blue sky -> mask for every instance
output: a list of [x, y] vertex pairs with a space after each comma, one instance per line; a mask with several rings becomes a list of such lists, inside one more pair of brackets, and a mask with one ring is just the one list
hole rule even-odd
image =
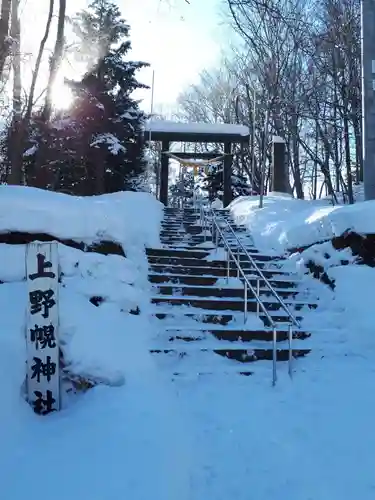
[[[190, 0], [190, 5], [183, 0], [119, 0], [119, 4], [125, 17], [131, 25], [132, 29], [131, 36], [133, 47], [133, 57], [151, 63], [151, 68], [143, 71], [141, 77], [144, 82], [151, 85], [153, 68], [155, 72], [155, 105], [156, 109], [162, 105], [164, 109], [173, 106], [179, 93], [190, 83], [197, 81], [200, 71], [213, 66], [219, 62], [222, 45], [219, 40], [223, 29], [219, 27], [220, 20], [219, 9], [221, 0]], [[145, 110], [150, 110], [151, 92], [144, 93], [144, 106]]]
[[[151, 68], [143, 70], [138, 79], [151, 86], [152, 70], [155, 70], [155, 111], [161, 110], [164, 112], [173, 107], [180, 92], [190, 84], [197, 81], [200, 73], [203, 69], [212, 67], [218, 64], [223, 46], [222, 39], [225, 44], [229, 36], [223, 36], [224, 28], [220, 27], [220, 7], [222, 0], [190, 0], [190, 5], [183, 0], [117, 0], [123, 16], [131, 26], [131, 39], [133, 47], [131, 57], [136, 60], [143, 60], [151, 64]], [[24, 80], [27, 86], [31, 78], [31, 73], [40, 41], [44, 31], [47, 14], [47, 2], [40, 0], [21, 0], [21, 10], [23, 25], [23, 50], [30, 54], [29, 62], [24, 63]], [[89, 0], [68, 0], [67, 5], [68, 16], [89, 5]], [[146, 111], [150, 111], [151, 91], [145, 91], [139, 96], [144, 99], [142, 106]], [[74, 78], [78, 76], [72, 67], [65, 67], [64, 72], [67, 77]], [[55, 33], [54, 25], [46, 49], [52, 49]], [[43, 73], [48, 69], [44, 66]]]

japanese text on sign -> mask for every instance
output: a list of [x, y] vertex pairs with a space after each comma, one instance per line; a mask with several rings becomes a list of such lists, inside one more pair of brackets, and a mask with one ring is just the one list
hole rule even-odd
[[60, 405], [59, 347], [58, 340], [58, 262], [57, 243], [33, 243], [27, 246], [26, 265], [28, 288], [28, 302], [26, 339], [27, 343], [27, 383], [28, 399], [35, 412], [39, 414], [46, 414], [59, 409]]

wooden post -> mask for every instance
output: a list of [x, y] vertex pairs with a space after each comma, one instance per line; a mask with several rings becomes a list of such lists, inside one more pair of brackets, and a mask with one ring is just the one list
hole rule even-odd
[[161, 166], [160, 177], [160, 192], [159, 201], [162, 202], [166, 207], [168, 204], [168, 188], [169, 166], [169, 156], [163, 153], [169, 151], [169, 146], [170, 144], [168, 140], [163, 140], [162, 143]]
[[286, 193], [290, 193], [289, 180], [288, 172], [285, 155], [286, 155], [286, 147], [285, 142], [283, 138], [277, 136], [273, 136], [272, 141], [272, 158], [271, 181], [271, 191], [275, 192]]
[[58, 327], [58, 252], [57, 242], [51, 243], [32, 243], [27, 246], [26, 261], [26, 267], [28, 290], [28, 297], [26, 331], [27, 357], [27, 387], [28, 401], [36, 413], [44, 415], [60, 409], [60, 377]]
[[223, 206], [226, 207], [231, 203], [232, 199], [232, 188], [231, 184], [232, 164], [232, 145], [229, 141], [224, 144], [224, 175], [223, 173], [224, 181], [224, 185]]

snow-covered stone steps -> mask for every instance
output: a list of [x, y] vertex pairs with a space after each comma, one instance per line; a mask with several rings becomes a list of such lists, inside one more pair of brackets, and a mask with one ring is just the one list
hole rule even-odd
[[[190, 266], [194, 267], [199, 266], [207, 266], [208, 262], [210, 266], [219, 267], [227, 267], [227, 260], [211, 259], [208, 261], [202, 258], [198, 258], [187, 256], [180, 257], [182, 256], [169, 255], [166, 250], [163, 256], [162, 254], [156, 255], [149, 255], [148, 259], [150, 263], [163, 264], [183, 265], [187, 267]], [[258, 264], [266, 265], [264, 263], [269, 263], [271, 265], [280, 265], [284, 262], [274, 256], [258, 254], [250, 254], [254, 261]], [[239, 255], [239, 259], [243, 266], [252, 267], [252, 265], [248, 257], [244, 255]], [[229, 266], [236, 268], [235, 262], [231, 261]], [[211, 257], [215, 257], [215, 252], [213, 252]]]
[[[245, 292], [243, 285], [236, 288], [235, 287], [211, 286], [198, 286], [175, 284], [170, 284], [160, 285], [154, 288], [156, 292], [161, 295], [176, 296], [193, 296], [212, 297], [227, 298], [227, 297], [244, 299]], [[277, 292], [281, 298], [289, 298], [294, 297], [300, 293], [299, 291], [291, 288], [284, 288], [278, 287]], [[262, 286], [259, 291], [261, 296], [267, 298], [265, 297], [273, 296], [271, 291], [266, 287]], [[248, 297], [253, 295], [252, 294], [251, 290], [248, 290]]]
[[[232, 298], [185, 296], [172, 296], [156, 296], [151, 299], [153, 304], [167, 304], [173, 306], [189, 306], [205, 310], [242, 311], [244, 310], [244, 299], [234, 297]], [[306, 306], [312, 309], [317, 307], [315, 303], [311, 301], [301, 300], [286, 300], [285, 302], [291, 310], [297, 311]], [[263, 304], [268, 312], [281, 310], [282, 308], [281, 304], [274, 298], [272, 298], [266, 296], [262, 297]], [[257, 312], [258, 304], [255, 298], [249, 298], [247, 301], [247, 308], [248, 312]]]
[[180, 222], [180, 221], [184, 224], [195, 224], [198, 220], [199, 222], [199, 215], [192, 215], [186, 216], [182, 218], [178, 217], [173, 214], [171, 214], [164, 219], [164, 223], [167, 224], [170, 222], [174, 223], [176, 222]]
[[169, 242], [165, 242], [161, 241], [161, 248], [163, 249], [167, 249], [171, 248], [171, 246], [175, 248], [188, 250], [193, 249], [201, 248], [207, 250], [216, 250], [216, 248], [213, 241], [212, 240], [206, 241], [197, 245], [193, 242], [189, 242], [188, 240], [180, 240], [182, 241], [177, 241], [173, 243]]
[[[228, 281], [226, 254], [222, 250], [212, 251], [215, 246], [209, 231], [203, 232], [200, 226], [197, 212], [174, 209], [166, 210], [161, 235], [162, 248], [147, 249], [150, 270], [149, 278], [155, 292], [151, 300], [152, 304], [147, 313], [153, 317], [155, 332], [150, 350], [162, 364], [172, 369], [173, 373], [226, 373], [251, 374], [254, 372], [240, 368], [243, 363], [269, 361], [272, 357], [273, 325], [277, 324], [277, 361], [288, 361], [289, 355], [288, 328], [290, 317], [266, 285], [261, 283], [260, 296], [271, 320], [261, 311], [257, 314], [257, 302], [252, 292], [248, 289], [246, 322], [244, 314], [244, 284], [237, 276], [237, 269], [234, 263], [230, 263]], [[302, 295], [297, 287], [300, 279], [282, 268], [284, 259], [274, 252], [259, 252], [254, 246], [254, 241], [242, 227], [238, 234], [240, 239], [256, 264], [286, 302], [292, 311], [317, 307], [315, 303]], [[258, 275], [249, 259], [241, 249], [237, 250], [237, 243], [229, 231], [226, 235], [233, 243], [232, 247], [238, 256], [252, 286], [256, 287]], [[310, 353], [306, 340], [311, 334], [301, 329], [293, 332], [293, 357], [299, 357]], [[229, 218], [229, 211], [223, 211], [224, 217]], [[302, 320], [302, 315], [297, 313], [296, 320]], [[205, 362], [209, 368], [205, 371]]]
[[[235, 330], [227, 328], [208, 330], [195, 330], [190, 329], [174, 330], [167, 329], [156, 334], [153, 339], [152, 344], [152, 349], [180, 349], [184, 350], [217, 349], [272, 349], [273, 331], [269, 329], [245, 330]], [[298, 330], [299, 331], [292, 331], [292, 347], [297, 350], [302, 350], [308, 348], [306, 341], [311, 335], [310, 333]], [[276, 339], [279, 350], [283, 348], [288, 349], [288, 331], [278, 328], [276, 332]]]
[[[244, 325], [243, 317], [243, 313], [239, 314], [238, 311], [228, 310], [211, 310], [196, 308], [192, 306], [179, 306], [181, 307], [185, 307], [185, 311], [178, 310], [179, 308], [174, 306], [164, 307], [161, 305], [155, 305], [154, 309], [150, 311], [156, 318], [166, 320], [166, 325], [168, 320], [170, 324], [171, 319], [176, 322], [181, 322], [181, 318], [188, 319], [205, 324], [205, 323], [220, 324], [227, 324], [232, 322]], [[269, 315], [274, 323], [279, 323], [283, 322], [287, 323], [291, 322], [289, 316], [282, 310], [280, 311], [270, 311]], [[262, 311], [259, 315], [265, 326], [270, 326], [266, 316]], [[296, 320], [302, 320], [303, 316], [296, 314]]]
[[170, 227], [162, 227], [161, 230], [160, 236], [166, 237], [167, 236], [171, 236], [171, 237], [180, 235], [181, 233], [182, 232], [187, 235], [205, 236], [202, 233], [201, 227], [197, 226], [193, 226], [179, 227], [177, 226], [172, 228]]
[[[220, 352], [215, 353], [211, 350], [200, 350], [188, 352], [175, 350], [171, 351], [165, 352], [156, 352], [153, 354], [156, 364], [171, 374], [172, 378], [176, 377], [184, 379], [187, 378], [197, 378], [214, 376], [216, 378], [232, 376], [248, 376], [255, 375], [264, 379], [269, 379], [272, 368], [272, 364], [267, 356], [255, 358], [246, 359], [246, 353], [241, 353], [240, 359], [232, 358], [224, 353]], [[281, 365], [285, 365], [285, 373], [287, 373], [287, 359], [279, 355], [278, 360]]]
[[[196, 322], [187, 324], [183, 322], [179, 323], [163, 325], [163, 328], [158, 330], [158, 335], [162, 332], [168, 332], [168, 336], [179, 336], [183, 330], [186, 335], [202, 335], [206, 333], [214, 335], [223, 340], [238, 340], [239, 338], [250, 339], [272, 340], [273, 332], [272, 328], [267, 328], [257, 319], [256, 325], [252, 320], [245, 323], [242, 321], [238, 323], [234, 322], [228, 325], [216, 325], [212, 327]], [[288, 324], [279, 324], [277, 327], [277, 336], [282, 340], [287, 339], [288, 331]], [[293, 333], [296, 337], [303, 339], [310, 337], [311, 333], [306, 331], [293, 328]], [[327, 331], [331, 331], [329, 328]]]
[[171, 244], [176, 240], [177, 240], [181, 239], [181, 235], [184, 239], [187, 239], [194, 242], [198, 244], [207, 241], [212, 241], [212, 236], [210, 235], [202, 235], [201, 233], [195, 234], [191, 234], [186, 232], [178, 232], [180, 233], [172, 232], [165, 232], [165, 231], [161, 233], [161, 240], [163, 241], [170, 242]]
[[[208, 276], [227, 277], [227, 268], [224, 266], [211, 266], [209, 261], [206, 266], [201, 265], [199, 266], [189, 266], [152, 263], [150, 265], [150, 270], [152, 274], [162, 273], [173, 274], [186, 274], [195, 276], [199, 275], [204, 276]], [[288, 272], [280, 268], [272, 268], [268, 267], [262, 267], [262, 273], [268, 278], [272, 278], [277, 275], [289, 276]], [[253, 268], [250, 264], [243, 268], [246, 274], [252, 277], [255, 276]], [[237, 277], [237, 269], [231, 266], [229, 270], [229, 277]]]
[[[158, 256], [166, 256], [186, 258], [205, 259], [211, 254], [211, 250], [204, 248], [190, 248], [182, 249], [179, 247], [169, 247], [168, 249], [160, 248], [147, 248], [146, 251], [147, 255], [151, 257]], [[271, 257], [275, 257], [274, 253], [264, 254], [265, 253], [260, 254], [258, 250], [254, 247], [248, 250], [251, 256], [255, 257], [259, 255], [267, 255]], [[245, 254], [240, 254], [240, 256]]]
[[[195, 355], [199, 352], [209, 352], [214, 353], [235, 361], [243, 363], [247, 363], [262, 360], [266, 360], [271, 361], [273, 358], [273, 348], [247, 348], [243, 345], [239, 348], [222, 347], [218, 346], [205, 347], [192, 346], [186, 343], [179, 348], [175, 346], [167, 348], [155, 348], [151, 347], [150, 352], [153, 354], [173, 354], [179, 357], [190, 355]], [[276, 361], [288, 361], [289, 357], [289, 351], [288, 347], [283, 348], [278, 348], [276, 352]], [[302, 349], [292, 348], [292, 354], [293, 358], [303, 357], [310, 353], [311, 349], [301, 348]]]
[[[190, 326], [188, 328], [181, 326], [179, 330], [176, 326], [157, 331], [154, 337], [154, 340], [168, 345], [172, 342], [185, 342], [190, 343], [195, 342], [212, 343], [217, 346], [226, 343], [232, 347], [236, 346], [253, 345], [255, 341], [260, 343], [257, 347], [263, 347], [273, 341], [273, 330], [265, 328], [247, 329], [242, 330], [231, 327], [216, 327], [209, 330], [205, 329], [195, 329]], [[292, 330], [293, 345], [296, 340], [303, 341], [311, 336], [311, 333], [300, 330]], [[278, 343], [288, 342], [288, 328], [281, 329], [279, 325], [276, 332], [276, 339]]]
[[[149, 281], [154, 284], [159, 283], [167, 283], [171, 285], [176, 285], [180, 286], [186, 284], [196, 286], [223, 286], [217, 284], [218, 279], [226, 281], [226, 277], [220, 278], [216, 275], [201, 275], [197, 274], [195, 275], [181, 274], [183, 275], [174, 274], [158, 273], [154, 272], [149, 275]], [[269, 281], [272, 286], [286, 288], [295, 288], [301, 281], [284, 274], [282, 278], [281, 275], [270, 278]], [[247, 276], [248, 279], [252, 286], [256, 286], [257, 280], [255, 276]], [[229, 280], [238, 279], [233, 277]]]

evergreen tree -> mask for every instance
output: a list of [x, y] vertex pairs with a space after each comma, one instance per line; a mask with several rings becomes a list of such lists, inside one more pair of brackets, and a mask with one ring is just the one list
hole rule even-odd
[[94, 0], [87, 9], [79, 14], [71, 21], [78, 40], [78, 58], [87, 64], [88, 70], [80, 81], [67, 81], [73, 92], [74, 100], [71, 109], [59, 114], [49, 123], [43, 123], [38, 113], [32, 117], [30, 134], [24, 163], [29, 184], [85, 195], [129, 189], [138, 189], [142, 182], [137, 180], [138, 176], [142, 177], [145, 169], [145, 163], [143, 159], [143, 134], [142, 125], [145, 117], [137, 102], [132, 96], [135, 89], [148, 88], [137, 81], [135, 73], [147, 63], [129, 61], [128, 56], [131, 46], [129, 39], [129, 27], [121, 17], [118, 7], [110, 0]]
[[[203, 178], [200, 183], [204, 191], [206, 191], [208, 198], [211, 201], [218, 199], [223, 200], [224, 184], [224, 175], [223, 164], [211, 165], [207, 168]], [[236, 174], [232, 169], [231, 182], [232, 199], [242, 196], [251, 195], [251, 187], [245, 176], [237, 172]]]
[[209, 165], [205, 170], [205, 174], [202, 183], [203, 190], [207, 192], [207, 194], [209, 201], [212, 201], [218, 198], [218, 199], [222, 200], [223, 196], [224, 183], [223, 180], [223, 164], [217, 164], [215, 165]]
[[177, 206], [179, 201], [182, 201], [182, 206], [187, 206], [192, 203], [193, 198], [195, 183], [194, 174], [191, 170], [187, 170], [186, 166], [181, 168], [183, 168], [183, 175], [170, 187], [171, 203], [172, 206]]
[[[94, 0], [87, 11], [80, 13], [74, 22], [75, 33], [80, 37], [83, 49], [83, 56], [86, 55], [90, 69], [80, 82], [69, 82], [76, 97], [72, 114], [75, 119], [85, 122], [84, 131], [89, 146], [86, 153], [88, 171], [92, 172], [96, 179], [96, 191], [103, 183], [105, 191], [109, 192], [134, 187], [133, 179], [144, 173], [145, 167], [143, 156], [143, 140], [142, 123], [145, 115], [140, 111], [138, 104], [131, 96], [136, 89], [147, 88], [136, 80], [136, 72], [147, 64], [142, 62], [133, 62], [126, 60], [130, 48], [129, 27], [121, 17], [118, 7], [111, 0]], [[92, 62], [99, 56], [97, 63]]]
[[240, 196], [248, 196], [252, 194], [252, 190], [248, 180], [245, 176], [240, 173], [233, 173], [231, 177], [232, 187], [232, 198], [234, 199]]

